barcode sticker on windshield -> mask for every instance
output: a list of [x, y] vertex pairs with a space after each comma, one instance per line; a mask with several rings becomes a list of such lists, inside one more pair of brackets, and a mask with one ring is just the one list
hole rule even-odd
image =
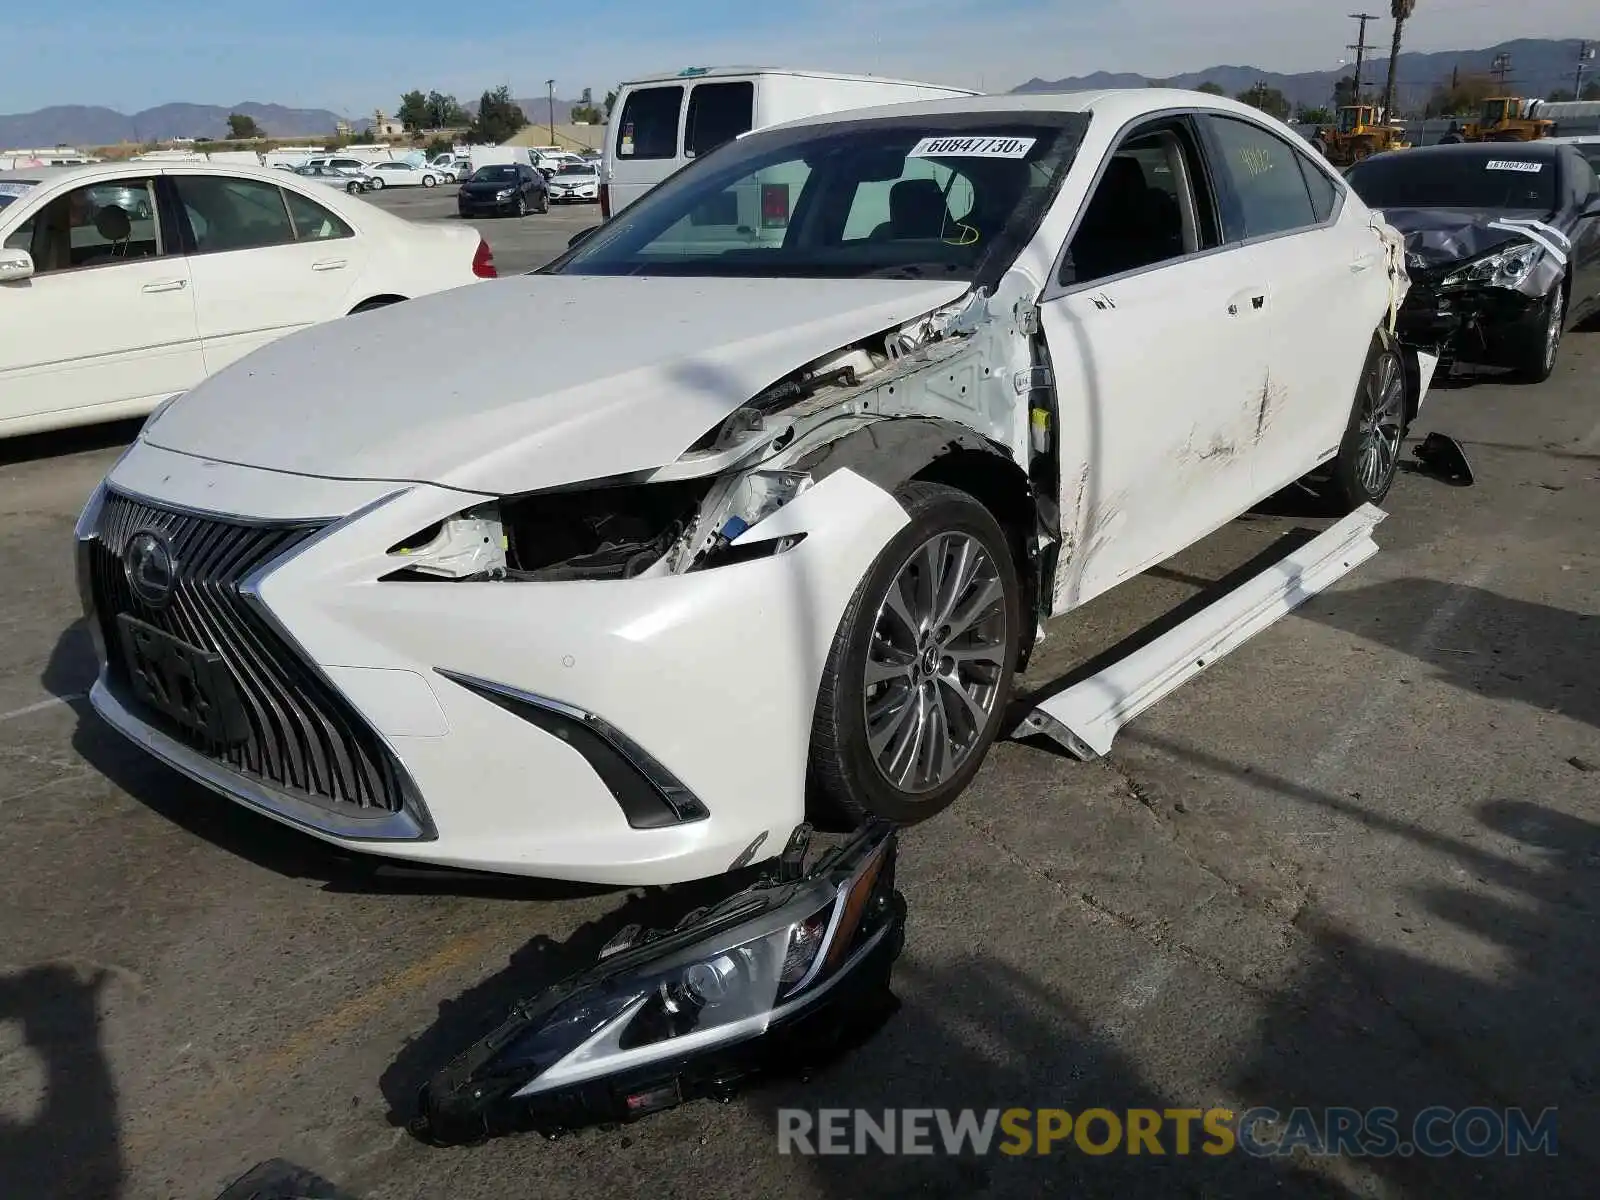
[[1491, 160], [1486, 164], [1486, 169], [1492, 171], [1507, 171], [1525, 173], [1540, 173], [1543, 169], [1544, 163], [1540, 162], [1523, 160]]
[[973, 137], [932, 137], [921, 139], [908, 154], [908, 158], [957, 157], [1024, 159], [1038, 139], [989, 136]]
[[21, 197], [37, 184], [30, 182], [0, 182], [0, 195], [15, 197]]

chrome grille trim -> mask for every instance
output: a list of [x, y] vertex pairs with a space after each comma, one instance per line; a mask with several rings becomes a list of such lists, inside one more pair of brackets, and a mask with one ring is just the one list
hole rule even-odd
[[[328, 528], [328, 521], [250, 522], [163, 507], [107, 488], [86, 552], [93, 617], [107, 649], [106, 683], [121, 702], [170, 739], [264, 786], [347, 818], [380, 818], [406, 810], [411, 788], [382, 738], [332, 685], [249, 601], [243, 586]], [[116, 625], [117, 614], [127, 612], [188, 643], [221, 656], [233, 677], [251, 729], [241, 745], [221, 748], [140, 709], [132, 699]], [[170, 541], [178, 565], [176, 594], [165, 608], [153, 610], [135, 597], [125, 577], [121, 555], [129, 540], [143, 529], [161, 533]]]

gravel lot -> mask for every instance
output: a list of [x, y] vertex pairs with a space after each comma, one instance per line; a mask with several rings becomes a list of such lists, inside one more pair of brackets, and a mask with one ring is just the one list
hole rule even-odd
[[[958, 807], [903, 838], [902, 879], [911, 918], [897, 985], [904, 1008], [876, 1040], [829, 1074], [716, 1105], [691, 1105], [623, 1131], [441, 1151], [419, 1146], [394, 1124], [425, 1072], [522, 994], [572, 968], [620, 926], [666, 904], [662, 896], [374, 868], [215, 799], [133, 753], [84, 707], [94, 665], [71, 581], [69, 538], [80, 504], [133, 431], [126, 426], [0, 444], [0, 763], [0, 1197], [209, 1197], [256, 1161], [282, 1154], [369, 1198], [669, 1196], [1592, 1196], [1600, 1062], [1596, 913], [1600, 911], [1600, 560], [1600, 333], [1572, 335], [1555, 379], [1535, 389], [1481, 380], [1436, 391], [1413, 434], [1439, 428], [1464, 440], [1480, 478], [1470, 490], [1407, 474], [1391, 495], [1378, 558], [1141, 717], [1105, 763], [1080, 765], [1041, 745], [1002, 744]], [[1210, 1107], [1560, 1107], [1559, 1158], [1350, 1160], [1308, 1165], [1232, 1157], [794, 1158], [777, 1155], [777, 1107]], [[1122, 638], [1257, 555], [1279, 534], [1323, 523], [1277, 501], [1054, 628], [1034, 672], [1036, 684]], [[503, 272], [536, 266], [597, 215], [580, 209], [484, 224]], [[382, 194], [377, 202], [416, 219], [455, 219], [450, 194]]]

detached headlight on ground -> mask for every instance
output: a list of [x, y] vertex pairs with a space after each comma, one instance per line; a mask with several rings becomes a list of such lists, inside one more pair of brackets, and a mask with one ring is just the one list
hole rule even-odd
[[641, 936], [627, 930], [604, 951], [599, 965], [518, 1006], [500, 1027], [443, 1069], [423, 1090], [413, 1132], [426, 1140], [449, 1144], [530, 1128], [550, 1135], [596, 1123], [625, 1121], [702, 1096], [728, 1097], [747, 1078], [814, 1067], [877, 1028], [896, 1005], [889, 988], [891, 968], [903, 945], [904, 901], [894, 889], [896, 842], [892, 826], [876, 823], [803, 872], [806, 827], [801, 827], [770, 877], [664, 932]]
[[1533, 242], [1504, 249], [1482, 257], [1460, 270], [1453, 272], [1442, 281], [1440, 288], [1491, 287], [1516, 288], [1524, 281], [1545, 252], [1542, 247]]

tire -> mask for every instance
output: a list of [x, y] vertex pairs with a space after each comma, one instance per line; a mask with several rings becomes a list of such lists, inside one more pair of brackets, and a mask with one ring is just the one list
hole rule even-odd
[[1404, 365], [1397, 348], [1380, 335], [1375, 335], [1368, 351], [1345, 432], [1323, 494], [1336, 515], [1347, 515], [1367, 503], [1380, 504], [1388, 494], [1399, 469], [1400, 454], [1407, 428], [1408, 403]]
[[542, 192], [540, 196], [539, 205], [535, 211], [541, 214], [547, 214], [550, 210], [550, 200], [547, 192]]
[[347, 194], [356, 195], [364, 190], [361, 184], [357, 181], [353, 180], [346, 185]]
[[[948, 807], [972, 779], [999, 733], [1011, 692], [1023, 621], [1020, 582], [1007, 536], [990, 512], [969, 494], [941, 484], [911, 482], [896, 494], [911, 520], [881, 552], [855, 592], [841, 620], [828, 655], [814, 713], [808, 775], [809, 802], [818, 819], [841, 818], [853, 824], [872, 815], [907, 825], [928, 818]], [[977, 554], [974, 582], [945, 609], [945, 628], [957, 626], [940, 642], [937, 629], [920, 629], [942, 606], [918, 601], [916, 583], [933, 575], [932, 560], [948, 571], [961, 565], [955, 553]], [[924, 735], [942, 739], [956, 752], [930, 770], [919, 752]], [[932, 727], [914, 714], [918, 703], [931, 703]], [[967, 613], [981, 594], [979, 588], [998, 593], [988, 604]], [[911, 614], [920, 627], [916, 635], [896, 611]], [[869, 664], [881, 676], [868, 683]], [[964, 665], [943, 649], [964, 655]], [[909, 758], [907, 771], [896, 769]]]
[[1537, 331], [1520, 342], [1515, 349], [1511, 364], [1518, 380], [1527, 384], [1539, 384], [1547, 380], [1552, 374], [1558, 357], [1566, 313], [1566, 289], [1563, 281], [1546, 300], [1541, 321]]
[[520, 219], [524, 217], [528, 214], [529, 210], [525, 196], [519, 192], [516, 198], [513, 213], [514, 216]]
[[435, 187], [438, 181], [432, 174], [425, 174], [421, 181], [421, 185], [425, 188], [431, 188]]

